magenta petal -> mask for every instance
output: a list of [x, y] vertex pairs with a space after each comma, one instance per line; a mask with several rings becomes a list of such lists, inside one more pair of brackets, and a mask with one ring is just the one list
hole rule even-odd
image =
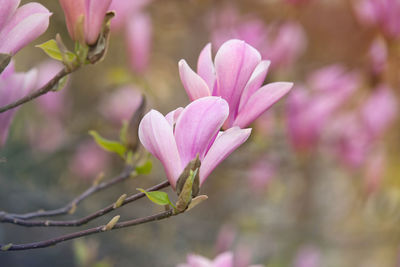
[[179, 72], [181, 80], [186, 91], [191, 101], [193, 101], [199, 98], [203, 97], [210, 96], [212, 88], [209, 88], [205, 81], [189, 67], [185, 60], [180, 60], [179, 63]]
[[234, 265], [234, 261], [233, 263], [234, 258], [232, 252], [224, 252], [216, 257], [213, 262], [213, 267], [233, 267]]
[[223, 123], [226, 119], [229, 113], [228, 103], [220, 97], [210, 97], [201, 98], [189, 104], [184, 110], [179, 117], [175, 127], [175, 137], [182, 163], [182, 166], [186, 166], [198, 153], [201, 161], [210, 143], [217, 134]]
[[242, 128], [246, 127], [257, 118], [270, 107], [285, 95], [289, 92], [293, 85], [293, 83], [285, 82], [276, 82], [265, 85], [261, 88], [251, 96], [247, 103], [245, 104], [232, 125], [237, 126]]
[[205, 157], [201, 163], [200, 172], [200, 184], [202, 184], [219, 163], [220, 163], [226, 158], [238, 147], [246, 141], [250, 135], [252, 129], [241, 129], [238, 127], [234, 127], [227, 130], [218, 136], [209, 150]]
[[184, 109], [181, 107], [178, 108], [168, 113], [165, 117], [166, 119], [173, 128], [180, 115]]
[[258, 64], [253, 73], [244, 90], [240, 100], [239, 111], [237, 112], [240, 112], [243, 107], [251, 96], [253, 94], [260, 88], [264, 81], [266, 77], [269, 67], [271, 63], [270, 61], [263, 60]]
[[244, 88], [246, 85], [254, 70], [261, 60], [261, 56], [258, 51], [243, 41], [234, 39], [226, 42], [221, 46], [216, 55], [215, 59], [215, 63], [217, 82], [217, 93], [225, 99], [229, 104], [230, 112], [228, 124], [232, 123], [238, 111], [239, 101]]
[[215, 74], [215, 70], [214, 65], [212, 59], [211, 49], [211, 45], [209, 42], [203, 49], [200, 54], [198, 59], [197, 68], [197, 72], [200, 77], [205, 81], [209, 88], [211, 93], [214, 88], [215, 80], [216, 79]]
[[172, 187], [175, 188], [176, 182], [183, 169], [181, 163], [173, 133], [173, 129], [171, 126], [162, 114], [155, 110], [152, 110], [144, 116], [139, 126], [139, 138], [144, 147], [154, 156], [161, 161], [166, 171], [167, 177], [170, 182]]
[[1, 31], [5, 24], [10, 18], [14, 13], [18, 6], [19, 6], [20, 0], [0, 0], [0, 31]]
[[211, 261], [208, 259], [202, 256], [194, 254], [191, 254], [187, 256], [187, 266], [192, 267], [208, 267], [213, 266]]
[[87, 44], [91, 45], [96, 43], [99, 36], [106, 13], [111, 3], [111, 0], [86, 0], [85, 3], [86, 14], [85, 19], [85, 39]]

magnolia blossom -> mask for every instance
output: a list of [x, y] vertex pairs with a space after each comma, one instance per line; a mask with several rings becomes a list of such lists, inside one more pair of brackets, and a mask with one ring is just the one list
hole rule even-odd
[[49, 18], [51, 14], [48, 9], [36, 2], [28, 3], [18, 8], [21, 0], [0, 0], [0, 53], [15, 55], [18, 51], [44, 33], [47, 29], [49, 24]]
[[164, 116], [156, 110], [152, 110], [144, 116], [139, 126], [139, 138], [144, 147], [163, 164], [168, 179], [172, 187], [175, 188], [177, 180], [187, 164], [199, 155], [201, 166], [199, 171], [200, 185], [204, 182], [214, 168], [228, 156], [238, 147], [248, 139], [252, 129], [241, 129], [237, 127], [230, 128], [224, 132], [218, 132], [228, 116], [229, 112], [229, 107], [227, 102], [219, 97], [215, 97], [209, 96], [194, 101], [184, 108], [179, 108], [171, 112]]
[[270, 61], [262, 60], [259, 52], [244, 41], [234, 39], [224, 43], [217, 52], [213, 64], [211, 53], [211, 44], [207, 44], [200, 54], [196, 73], [189, 67], [185, 60], [179, 61], [179, 68], [181, 80], [190, 100], [194, 100], [206, 96], [220, 96], [229, 103], [229, 115], [223, 126], [224, 130], [233, 126], [246, 127], [286, 94], [287, 94], [294, 84], [287, 82], [278, 82], [272, 83], [262, 86], [268, 71]]
[[299, 57], [304, 51], [306, 47], [306, 38], [303, 28], [297, 22], [285, 22], [279, 25], [275, 24], [268, 25], [262, 20], [256, 17], [246, 16], [241, 16], [235, 8], [229, 6], [221, 11], [215, 12], [211, 18], [212, 40], [215, 45], [219, 47], [226, 41], [233, 38], [241, 39], [253, 46], [260, 51], [263, 59], [271, 60], [272, 69], [279, 68], [281, 69], [290, 67]]
[[[14, 69], [14, 65], [12, 61], [0, 75], [0, 106], [4, 106], [13, 102], [27, 94], [31, 90], [32, 90], [36, 82], [37, 74], [37, 70], [32, 70], [26, 73], [16, 73]], [[4, 145], [6, 141], [8, 135], [8, 131], [13, 117], [18, 108], [15, 108], [0, 114], [0, 146]]]
[[[187, 257], [187, 263], [181, 264], [180, 264], [176, 267], [235, 267], [236, 262], [235, 262], [233, 253], [228, 251], [218, 255], [214, 260], [211, 260], [202, 256], [194, 254], [189, 254]], [[240, 266], [243, 267], [264, 267], [261, 265], [247, 265], [245, 266]]]
[[387, 67], [388, 48], [383, 38], [376, 38], [371, 45], [369, 51], [369, 57], [371, 68], [371, 70], [374, 75], [378, 75], [385, 71]]
[[355, 72], [347, 72], [341, 65], [332, 65], [318, 70], [309, 75], [307, 82], [307, 86], [297, 86], [289, 96], [287, 103], [287, 128], [290, 141], [297, 150], [308, 150], [313, 148], [318, 142], [324, 129], [329, 125], [329, 121], [337, 110], [344, 104], [355, 91], [359, 84], [359, 75]]
[[72, 39], [76, 41], [84, 42], [89, 45], [92, 45], [96, 43], [100, 34], [105, 16], [106, 13], [110, 5], [112, 0], [59, 0], [64, 12], [66, 20], [68, 31]]
[[361, 23], [368, 25], [374, 25], [378, 27], [389, 37], [396, 38], [400, 38], [400, 1], [396, 0], [359, 0], [355, 2], [355, 10]]
[[152, 38], [152, 24], [150, 15], [142, 10], [152, 1], [150, 0], [137, 0], [133, 1], [121, 0], [113, 0], [110, 9], [116, 11], [116, 16], [112, 21], [111, 25], [113, 29], [118, 30], [125, 27], [125, 33], [126, 45], [128, 52], [130, 66], [134, 72], [143, 73], [147, 68], [149, 63]]
[[142, 100], [142, 95], [140, 91], [136, 88], [131, 86], [125, 86], [118, 89], [110, 95], [107, 95], [101, 103], [99, 108], [104, 117], [117, 124], [121, 124], [125, 121], [129, 121], [129, 120], [140, 105]]

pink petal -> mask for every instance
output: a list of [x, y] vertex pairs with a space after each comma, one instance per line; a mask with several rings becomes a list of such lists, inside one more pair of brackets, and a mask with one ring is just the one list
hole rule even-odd
[[129, 59], [132, 70], [138, 73], [142, 73], [145, 72], [149, 64], [150, 58], [152, 38], [152, 25], [150, 16], [146, 14], [142, 13], [133, 13], [127, 22], [126, 35], [126, 39], [129, 55]]
[[207, 83], [197, 74], [189, 67], [185, 60], [180, 60], [179, 63], [179, 71], [181, 80], [186, 91], [191, 101], [193, 101], [199, 98], [209, 96], [211, 95], [211, 91], [212, 89], [208, 87]]
[[191, 267], [213, 267], [212, 262], [208, 259], [202, 256], [193, 254], [191, 254], [187, 256], [187, 265]]
[[77, 22], [79, 21], [79, 17], [81, 16], [85, 16], [85, 0], [73, 0], [75, 1], [67, 0], [59, 0], [61, 6], [64, 12], [68, 31], [70, 35], [73, 40], [77, 40], [78, 36], [74, 36], [76, 35], [75, 30], [76, 32]]
[[203, 49], [200, 54], [198, 60], [197, 67], [197, 71], [198, 75], [206, 82], [211, 93], [214, 88], [215, 80], [216, 79], [215, 74], [215, 70], [214, 65], [212, 59], [211, 49], [211, 45], [209, 42]]
[[181, 107], [178, 108], [168, 113], [165, 117], [171, 126], [174, 127], [180, 115], [184, 109]]
[[263, 83], [265, 79], [271, 62], [269, 61], [263, 60], [258, 64], [246, 86], [244, 90], [240, 100], [239, 111], [240, 112], [243, 107], [247, 102], [250, 97], [260, 88]]
[[19, 8], [15, 14], [2, 30], [0, 34], [0, 52], [5, 53], [9, 53], [14, 54], [45, 32], [47, 30], [49, 23], [49, 18], [51, 14], [48, 10], [41, 5], [36, 3], [30, 3]]
[[247, 126], [256, 119], [264, 112], [275, 103], [279, 100], [286, 94], [289, 92], [293, 85], [293, 83], [283, 82], [277, 82], [275, 83], [271, 83], [264, 86], [251, 96], [247, 103], [243, 107], [241, 111], [238, 115], [233, 124], [234, 125], [243, 128]]
[[85, 3], [86, 14], [85, 15], [85, 39], [87, 44], [91, 45], [96, 43], [100, 33], [104, 19], [106, 13], [110, 5], [112, 0], [86, 0]]
[[173, 129], [171, 126], [162, 114], [155, 110], [152, 110], [144, 116], [139, 126], [139, 138], [144, 147], [154, 156], [162, 162], [167, 175], [167, 177], [170, 182], [172, 187], [175, 188], [176, 182], [183, 170], [177, 147], [173, 133]]
[[228, 124], [232, 123], [238, 111], [240, 97], [252, 73], [261, 60], [261, 56], [258, 51], [243, 41], [234, 39], [235, 40], [230, 40], [224, 43], [218, 51], [215, 58], [215, 63], [217, 82], [217, 94], [223, 97], [229, 104], [230, 111]]
[[20, 0], [0, 0], [0, 31], [4, 26], [5, 24], [10, 18], [12, 16], [19, 5], [20, 4]]
[[201, 161], [210, 143], [217, 134], [223, 123], [226, 119], [229, 113], [229, 108], [226, 101], [219, 97], [210, 97], [201, 98], [189, 104], [184, 110], [179, 117], [175, 127], [175, 138], [184, 168], [198, 153]]
[[200, 172], [200, 183], [202, 184], [219, 163], [220, 163], [226, 158], [238, 147], [246, 141], [250, 135], [252, 129], [241, 129], [238, 127], [234, 127], [227, 130], [218, 136], [209, 150], [205, 157], [201, 163]]
[[233, 256], [232, 252], [226, 252], [219, 255], [214, 259], [213, 263], [213, 267], [234, 267], [233, 260]]

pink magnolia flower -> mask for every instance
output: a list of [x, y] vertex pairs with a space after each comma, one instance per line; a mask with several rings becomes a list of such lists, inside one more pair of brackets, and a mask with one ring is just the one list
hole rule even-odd
[[105, 15], [110, 5], [112, 0], [59, 0], [64, 12], [66, 20], [68, 31], [72, 39], [75, 41], [85, 42], [86, 44], [91, 45], [95, 44], [100, 34]]
[[125, 32], [126, 46], [128, 50], [129, 60], [130, 65], [133, 71], [139, 73], [144, 73], [149, 64], [152, 39], [152, 28], [151, 17], [143, 11], [144, 7], [148, 5], [152, 0], [137, 0], [133, 1], [119, 0], [113, 0], [110, 9], [116, 11], [116, 16], [112, 21], [111, 25], [114, 29], [118, 30], [125, 27]]
[[248, 139], [252, 129], [241, 129], [237, 127], [230, 128], [224, 132], [218, 132], [228, 116], [229, 112], [229, 108], [227, 102], [219, 97], [215, 97], [209, 96], [194, 101], [184, 108], [179, 108], [167, 114], [165, 117], [156, 110], [152, 110], [144, 116], [139, 126], [139, 138], [144, 147], [163, 164], [165, 170], [172, 187], [175, 188], [177, 180], [182, 172], [189, 162], [199, 155], [201, 166], [199, 172], [200, 184], [203, 184], [206, 179], [214, 168], [228, 156], [238, 147]]
[[358, 16], [361, 23], [368, 25], [374, 25], [380, 28], [388, 37], [395, 38], [400, 38], [400, 23], [399, 19], [400, 13], [400, 2], [397, 0], [360, 0], [355, 2], [355, 10]]
[[51, 14], [48, 9], [38, 3], [34, 2], [26, 4], [18, 8], [21, 0], [0, 0], [0, 53], [4, 53], [13, 55], [17, 53], [18, 51], [44, 33], [47, 29], [49, 24], [49, 18]]
[[388, 53], [386, 44], [383, 38], [376, 38], [371, 45], [369, 51], [369, 61], [370, 59], [372, 73], [375, 75], [378, 75], [385, 71], [387, 67], [387, 59]]
[[101, 102], [100, 107], [100, 112], [108, 119], [118, 124], [122, 124], [124, 121], [128, 121], [140, 105], [142, 99], [142, 95], [139, 90], [133, 87], [129, 86], [125, 86], [117, 90], [107, 97]]
[[286, 94], [287, 94], [294, 84], [287, 82], [278, 82], [272, 83], [262, 86], [266, 76], [270, 63], [269, 61], [261, 60], [261, 55], [256, 49], [243, 41], [234, 39], [224, 43], [217, 52], [214, 64], [211, 55], [211, 44], [207, 44], [200, 54], [196, 73], [189, 67], [185, 60], [179, 61], [179, 68], [181, 80], [186, 91], [191, 101], [206, 96], [220, 96], [228, 102], [230, 112], [228, 117], [224, 124], [223, 128], [227, 129], [233, 126], [246, 127]]
[[109, 160], [108, 154], [103, 150], [99, 147], [97, 145], [94, 141], [90, 140], [80, 144], [77, 149], [71, 161], [69, 166], [71, 171], [76, 175], [80, 177], [89, 179], [90, 178], [94, 178], [102, 172], [107, 164]]
[[[14, 69], [14, 65], [12, 61], [0, 75], [0, 106], [4, 106], [13, 102], [27, 94], [35, 86], [37, 75], [37, 70], [32, 70], [25, 73], [16, 73]], [[18, 108], [15, 108], [0, 114], [0, 146], [4, 145], [8, 136], [8, 131], [12, 120], [14, 115]]]
[[286, 22], [279, 25], [275, 24], [268, 25], [262, 20], [258, 18], [249, 16], [241, 16], [235, 8], [229, 6], [221, 11], [215, 12], [211, 18], [212, 40], [216, 47], [220, 47], [225, 42], [233, 38], [243, 40], [253, 46], [260, 51], [263, 59], [270, 60], [273, 69], [278, 68], [288, 68], [295, 62], [304, 51], [306, 47], [306, 38], [303, 28], [297, 22]]
[[210, 260], [204, 257], [199, 255], [191, 254], [187, 256], [187, 263], [178, 265], [178, 267], [234, 267], [233, 256], [234, 255], [230, 252], [224, 252], [216, 257], [214, 260]]

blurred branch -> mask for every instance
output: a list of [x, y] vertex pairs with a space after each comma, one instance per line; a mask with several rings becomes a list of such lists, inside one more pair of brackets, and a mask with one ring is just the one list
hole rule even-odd
[[20, 99], [12, 103], [2, 107], [0, 107], [0, 113], [2, 113], [19, 106], [23, 104], [33, 100], [39, 97], [40, 96], [45, 94], [52, 90], [62, 78], [73, 72], [79, 68], [79, 66], [70, 69], [69, 68], [65, 68], [62, 70], [48, 82], [42, 87], [35, 91], [34, 91]]
[[178, 214], [174, 214], [173, 210], [168, 210], [163, 212], [153, 215], [141, 218], [131, 220], [115, 224], [110, 226], [109, 224], [100, 226], [77, 232], [60, 236], [56, 238], [43, 241], [36, 242], [23, 244], [18, 244], [14, 245], [12, 244], [8, 244], [4, 245], [0, 244], [1, 251], [27, 250], [34, 249], [43, 248], [56, 245], [58, 243], [94, 234], [113, 230], [142, 224], [154, 221], [156, 221], [168, 218]]
[[123, 181], [130, 177], [131, 173], [135, 168], [128, 166], [121, 174], [115, 177], [108, 181], [103, 182], [98, 184], [94, 184], [88, 189], [80, 195], [78, 196], [65, 206], [64, 207], [52, 210], [39, 210], [39, 211], [22, 214], [15, 214], [3, 212], [0, 212], [0, 222], [12, 222], [9, 220], [24, 221], [32, 218], [53, 216], [62, 215], [74, 212], [78, 204], [85, 199], [95, 193], [105, 189]]
[[[80, 226], [85, 224], [114, 210], [120, 207], [144, 197], [146, 195], [143, 193], [138, 193], [125, 198], [122, 202], [117, 205], [114, 203], [100, 210], [80, 219], [63, 221], [42, 220], [32, 221], [24, 220], [13, 217], [6, 214], [0, 214], [0, 222], [5, 223], [10, 223], [23, 226], [30, 227], [36, 227], [40, 226], [44, 227], [55, 226]], [[170, 185], [168, 181], [163, 182], [147, 189], [148, 192], [153, 191], [159, 190], [167, 187]]]

